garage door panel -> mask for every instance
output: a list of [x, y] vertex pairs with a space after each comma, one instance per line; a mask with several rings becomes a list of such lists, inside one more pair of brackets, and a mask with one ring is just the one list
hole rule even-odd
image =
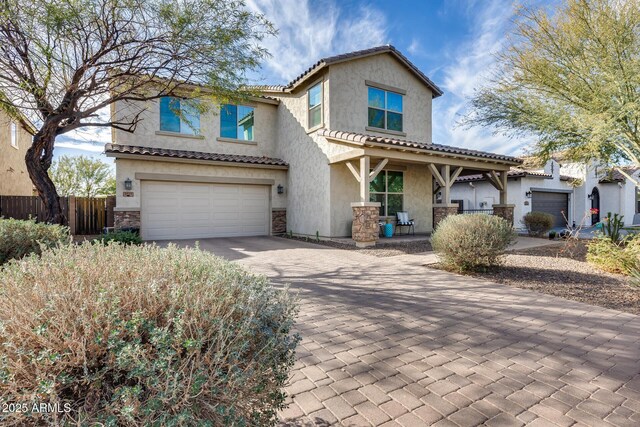
[[231, 184], [209, 184], [142, 181], [142, 203], [141, 222], [143, 239], [150, 240], [268, 235], [269, 231], [269, 190], [267, 186]]
[[564, 211], [565, 215], [568, 215], [568, 193], [562, 193], [552, 192], [532, 191], [532, 211], [543, 212], [551, 214], [554, 218], [554, 226], [559, 227], [566, 226], [566, 222], [562, 213]]

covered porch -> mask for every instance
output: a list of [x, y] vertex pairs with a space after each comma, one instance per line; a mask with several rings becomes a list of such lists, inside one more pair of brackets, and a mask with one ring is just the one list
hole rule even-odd
[[[379, 241], [380, 221], [395, 221], [394, 216], [398, 209], [408, 212], [409, 218], [416, 214], [406, 207], [416, 206], [415, 197], [419, 199], [421, 208], [422, 234], [423, 238], [435, 228], [446, 216], [458, 213], [458, 204], [451, 200], [451, 187], [459, 176], [483, 174], [487, 179], [499, 192], [499, 203], [492, 205], [493, 214], [500, 216], [513, 223], [513, 205], [507, 204], [507, 172], [512, 166], [520, 164], [520, 160], [512, 157], [433, 144], [426, 144], [396, 139], [376, 137], [367, 135], [324, 130], [324, 135], [329, 142], [349, 148], [329, 158], [329, 165], [342, 165], [349, 171], [348, 176], [358, 185], [359, 193], [351, 203], [352, 218], [351, 237], [359, 248], [375, 245]], [[420, 180], [413, 180], [413, 189], [404, 189], [402, 198], [394, 200], [395, 205], [392, 210], [390, 197], [380, 198], [375, 184], [380, 181], [379, 175], [388, 171], [400, 171], [408, 169], [420, 175]]]

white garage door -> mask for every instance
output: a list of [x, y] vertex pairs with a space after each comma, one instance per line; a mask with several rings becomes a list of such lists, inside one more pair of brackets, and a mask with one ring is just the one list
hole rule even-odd
[[141, 231], [143, 240], [156, 240], [269, 235], [269, 186], [234, 184], [211, 184], [143, 181], [141, 192]]

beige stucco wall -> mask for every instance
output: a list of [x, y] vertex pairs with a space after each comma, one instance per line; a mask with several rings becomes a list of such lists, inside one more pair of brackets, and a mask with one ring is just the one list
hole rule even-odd
[[368, 118], [368, 91], [364, 80], [369, 80], [377, 83], [402, 89], [407, 92], [403, 100], [403, 132], [407, 134], [401, 138], [422, 142], [432, 142], [432, 92], [425, 84], [418, 79], [389, 54], [381, 54], [332, 65], [329, 72], [331, 100], [331, 106], [329, 122], [332, 130], [349, 131], [384, 136], [389, 134], [366, 130]]
[[20, 124], [16, 123], [18, 131], [18, 147], [16, 148], [11, 145], [11, 134], [10, 129], [11, 120], [4, 112], [0, 111], [0, 195], [16, 195], [29, 196], [33, 195], [33, 185], [29, 177], [25, 161], [26, 150], [30, 147], [32, 139], [31, 135], [20, 126]]
[[159, 101], [129, 103], [121, 102], [117, 103], [114, 109], [118, 117], [129, 117], [136, 112], [143, 109], [140, 122], [134, 133], [130, 133], [119, 130], [114, 130], [113, 138], [114, 142], [119, 144], [182, 150], [256, 156], [264, 156], [273, 157], [276, 145], [277, 110], [279, 106], [260, 102], [248, 102], [241, 105], [253, 106], [255, 110], [254, 143], [247, 141], [235, 141], [231, 142], [217, 140], [220, 136], [220, 124], [219, 107], [215, 106], [205, 113], [201, 114], [200, 121], [201, 138], [195, 138], [178, 134], [172, 135], [156, 134], [160, 129], [160, 122]]
[[317, 231], [322, 236], [331, 236], [331, 215], [333, 207], [331, 203], [330, 168], [328, 158], [332, 155], [347, 151], [346, 147], [330, 143], [323, 137], [319, 137], [315, 131], [310, 132], [308, 128], [307, 90], [323, 78], [323, 94], [324, 126], [329, 127], [328, 117], [329, 93], [330, 83], [326, 73], [322, 76], [317, 76], [291, 94], [284, 94], [280, 97], [281, 103], [278, 110], [277, 157], [287, 161], [290, 165], [286, 190], [288, 200], [287, 219], [287, 228], [296, 234], [315, 235]]
[[[208, 177], [223, 177], [269, 179], [276, 180], [271, 189], [271, 202], [272, 208], [287, 208], [286, 194], [277, 194], [277, 188], [279, 184], [285, 185], [287, 170], [269, 169], [263, 169], [244, 167], [212, 166], [213, 165], [146, 160], [122, 159], [116, 159], [116, 168], [117, 190], [116, 205], [119, 210], [134, 209], [140, 209], [140, 180], [134, 178], [136, 173], [147, 173], [193, 175]], [[123, 197], [124, 182], [129, 177], [133, 182], [133, 197]]]

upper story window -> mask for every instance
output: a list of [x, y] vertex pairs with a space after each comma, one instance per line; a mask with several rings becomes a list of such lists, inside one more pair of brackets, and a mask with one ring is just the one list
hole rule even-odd
[[181, 102], [180, 98], [172, 97], [162, 97], [160, 100], [160, 130], [163, 131], [179, 133], [190, 135], [200, 135], [200, 113], [195, 106], [187, 102]]
[[309, 129], [313, 128], [322, 124], [322, 81], [312, 87], [308, 91], [308, 127]]
[[10, 140], [11, 146], [15, 147], [13, 148], [18, 148], [18, 128], [16, 123], [11, 121], [10, 126]]
[[394, 171], [382, 170], [370, 184], [370, 201], [381, 203], [379, 215], [382, 217], [387, 216], [394, 216], [399, 211], [403, 210], [404, 195], [403, 180], [403, 172], [399, 171]]
[[254, 115], [255, 112], [253, 107], [238, 105], [224, 104], [221, 108], [220, 121], [221, 137], [241, 140], [252, 141], [254, 140], [254, 124], [255, 120]]
[[368, 87], [368, 126], [383, 129], [402, 132], [403, 128], [403, 95], [401, 94], [373, 87]]

